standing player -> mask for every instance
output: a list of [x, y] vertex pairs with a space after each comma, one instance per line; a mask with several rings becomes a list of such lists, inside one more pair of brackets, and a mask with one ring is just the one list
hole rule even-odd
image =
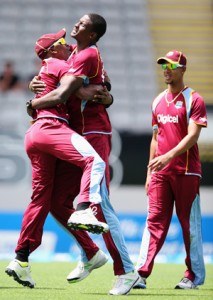
[[[65, 104], [58, 104], [51, 108], [39, 109], [35, 110], [33, 124], [27, 132], [25, 139], [25, 147], [28, 155], [31, 161], [32, 169], [32, 200], [24, 214], [20, 236], [16, 248], [16, 258], [10, 263], [6, 269], [6, 273], [23, 285], [34, 288], [34, 282], [30, 275], [30, 267], [28, 264], [28, 257], [41, 243], [44, 222], [50, 210], [52, 196], [57, 158], [73, 164], [81, 168], [82, 173], [78, 203], [94, 202], [98, 204], [101, 200], [100, 191], [100, 183], [103, 178], [105, 170], [105, 163], [86, 140], [81, 136], [72, 130], [68, 125], [68, 116]], [[70, 67], [65, 60], [69, 57], [70, 51], [64, 39], [66, 34], [64, 29], [55, 34], [48, 34], [44, 35], [37, 41], [35, 50], [40, 58], [43, 59], [41, 68], [39, 75], [46, 84], [46, 88], [44, 92], [37, 97], [44, 95], [53, 89], [57, 87], [58, 83], [62, 82], [65, 75]], [[100, 233], [108, 230], [108, 224], [98, 221], [92, 212], [88, 212], [89, 208], [86, 213], [90, 217], [80, 221], [81, 226], [95, 233]], [[70, 76], [71, 80], [70, 93], [74, 92], [78, 86], [74, 80], [74, 76]]]
[[[109, 224], [109, 233], [103, 234], [103, 237], [114, 263], [114, 272], [118, 277], [114, 287], [109, 293], [114, 295], [127, 294], [133, 286], [138, 280], [138, 275], [129, 257], [118, 219], [110, 203], [108, 195], [109, 185], [109, 166], [108, 159], [111, 147], [111, 126], [105, 105], [101, 103], [89, 102], [72, 96], [67, 103], [70, 116], [70, 123], [72, 128], [85, 137], [99, 154], [106, 164], [106, 182], [104, 181], [101, 186], [102, 203], [92, 209], [96, 211], [98, 219]], [[74, 27], [71, 36], [76, 39], [77, 43], [71, 56], [68, 60], [71, 68], [65, 77], [66, 78], [58, 89], [39, 99], [32, 102], [33, 107], [43, 107], [64, 101], [64, 93], [69, 90], [70, 81], [69, 76], [71, 74], [77, 77], [84, 76], [88, 81], [88, 83], [99, 84], [103, 82], [103, 64], [96, 43], [106, 31], [106, 21], [100, 16], [96, 14], [88, 14], [83, 16], [80, 20]], [[70, 205], [78, 193], [79, 181], [82, 173], [75, 168], [61, 161], [56, 171], [56, 181], [54, 193], [54, 199], [61, 199], [61, 203], [65, 205]], [[67, 279], [70, 283], [74, 282], [78, 282], [90, 274], [85, 268], [91, 263], [87, 261], [87, 257], [84, 256], [80, 265], [72, 272], [68, 275]], [[58, 206], [58, 201], [53, 202], [54, 206], [51, 207], [51, 212], [56, 219], [63, 219], [63, 216]], [[68, 222], [70, 226], [76, 222], [72, 219], [73, 214]], [[82, 216], [80, 209], [77, 213]]]
[[197, 142], [202, 128], [207, 126], [206, 108], [202, 97], [195, 91], [184, 84], [183, 77], [186, 70], [187, 59], [184, 54], [176, 50], [167, 53], [164, 57], [160, 57], [156, 62], [162, 66], [164, 76], [168, 89], [157, 96], [153, 102], [152, 107], [152, 115], [153, 135], [150, 147], [150, 156], [147, 175], [146, 186], [148, 197], [148, 215], [145, 229], [143, 235], [140, 254], [138, 259], [137, 266], [138, 271], [141, 277], [141, 283], [136, 286], [136, 288], [145, 288], [145, 279], [151, 274], [155, 257], [160, 250], [165, 240], [171, 220], [174, 204], [182, 229], [186, 253], [185, 263], [187, 267], [183, 279], [176, 285], [175, 289], [194, 289], [203, 284], [205, 277], [205, 269], [203, 257], [201, 229], [201, 222], [200, 199], [199, 191], [201, 172], [201, 166], [199, 155]]

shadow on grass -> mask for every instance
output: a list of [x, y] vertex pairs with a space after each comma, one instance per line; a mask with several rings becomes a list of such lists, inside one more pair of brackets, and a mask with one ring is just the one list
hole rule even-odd
[[14, 289], [21, 290], [19, 289], [30, 290], [58, 290], [63, 291], [67, 289], [65, 288], [59, 288], [53, 287], [55, 288], [41, 287], [32, 288], [20, 286], [15, 287], [9, 286], [2, 287], [1, 285], [0, 290], [7, 289]]

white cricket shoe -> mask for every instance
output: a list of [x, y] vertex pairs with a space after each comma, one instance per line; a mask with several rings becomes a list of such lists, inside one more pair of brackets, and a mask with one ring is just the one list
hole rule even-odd
[[140, 281], [140, 277], [137, 271], [133, 271], [131, 272], [123, 275], [117, 276], [116, 282], [114, 286], [109, 292], [110, 295], [127, 295], [133, 287], [138, 282]]
[[13, 277], [15, 281], [19, 282], [18, 283], [28, 287], [33, 288], [35, 287], [35, 283], [32, 278], [30, 272], [31, 274], [31, 268], [28, 262], [22, 262], [16, 259], [13, 259], [6, 268], [5, 271], [8, 275]]
[[91, 272], [95, 269], [102, 267], [105, 263], [106, 264], [109, 258], [108, 257], [102, 250], [99, 250], [87, 263], [79, 262], [76, 268], [72, 271], [71, 271], [67, 277], [67, 281], [70, 283], [75, 283], [80, 281], [84, 279], [88, 276], [89, 276]]
[[175, 287], [175, 289], [198, 289], [198, 285], [197, 287], [192, 281], [187, 278], [183, 278]]
[[133, 289], [146, 289], [146, 278], [140, 276], [140, 280], [133, 286]]
[[95, 216], [91, 208], [89, 208], [85, 210], [75, 211], [70, 217], [67, 224], [71, 229], [76, 230], [85, 230], [92, 233], [99, 234], [106, 232], [110, 229], [109, 228], [107, 224], [103, 222], [98, 221], [98, 220]]

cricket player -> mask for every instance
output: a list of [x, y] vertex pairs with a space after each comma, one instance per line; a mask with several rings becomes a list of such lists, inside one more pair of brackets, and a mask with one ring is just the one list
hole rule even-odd
[[167, 89], [158, 95], [154, 100], [152, 104], [152, 115], [153, 135], [150, 147], [150, 156], [148, 166], [146, 185], [148, 200], [148, 214], [145, 229], [143, 235], [140, 253], [137, 264], [137, 269], [141, 277], [141, 282], [134, 287], [137, 288], [146, 288], [146, 278], [151, 275], [155, 257], [163, 245], [168, 231], [172, 216], [174, 205], [182, 229], [186, 255], [185, 263], [187, 268], [181, 281], [176, 285], [175, 289], [195, 289], [204, 283], [205, 275], [205, 270], [203, 256], [201, 228], [200, 194], [199, 190], [201, 174], [201, 166], [199, 155], [197, 142], [202, 128], [207, 126], [207, 119], [206, 110], [203, 98], [195, 91], [191, 88], [185, 85], [183, 78], [187, 67], [187, 58], [181, 51], [173, 50], [168, 52], [165, 56], [158, 59], [157, 63], [161, 65], [165, 82], [167, 85]]

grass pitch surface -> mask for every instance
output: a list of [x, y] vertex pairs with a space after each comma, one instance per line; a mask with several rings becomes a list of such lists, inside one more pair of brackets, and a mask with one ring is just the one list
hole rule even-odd
[[213, 300], [213, 265], [206, 265], [206, 281], [204, 285], [199, 287], [199, 290], [175, 290], [174, 287], [182, 278], [185, 267], [184, 265], [168, 264], [156, 264], [152, 274], [147, 281], [147, 290], [131, 290], [129, 296], [111, 296], [107, 294], [113, 286], [115, 279], [111, 262], [101, 268], [93, 271], [86, 279], [78, 283], [68, 284], [66, 280], [66, 276], [77, 264], [61, 262], [41, 263], [31, 262], [32, 277], [36, 282], [36, 287], [32, 289], [20, 285], [7, 275], [4, 271], [8, 263], [7, 261], [0, 261], [0, 268], [1, 272], [0, 279], [0, 299], [3, 300], [108, 300], [116, 297], [116, 300], [127, 298], [129, 300], [153, 300], [157, 299], [164, 300], [171, 300], [175, 299], [182, 300]]

